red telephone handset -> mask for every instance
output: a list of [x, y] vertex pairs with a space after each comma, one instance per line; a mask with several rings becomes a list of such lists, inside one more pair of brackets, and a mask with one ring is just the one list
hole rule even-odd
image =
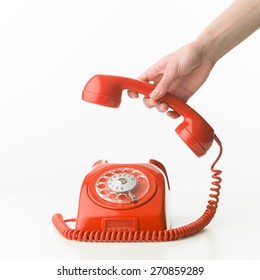
[[[77, 219], [63, 220], [62, 214], [55, 214], [52, 219], [55, 226], [62, 235], [67, 239], [83, 241], [169, 241], [189, 236], [201, 230], [210, 223], [216, 212], [219, 196], [221, 178], [219, 176], [221, 172], [214, 168], [222, 153], [222, 145], [211, 126], [195, 111], [189, 105], [168, 94], [159, 100], [167, 103], [169, 107], [183, 116], [184, 120], [176, 129], [177, 133], [198, 157], [202, 156], [207, 152], [215, 139], [221, 149], [218, 156], [211, 166], [213, 180], [209, 202], [205, 211], [200, 218], [190, 224], [177, 228], [167, 229], [165, 213], [165, 178], [169, 186], [167, 173], [163, 164], [155, 160], [151, 160], [147, 163], [137, 164], [113, 164], [106, 161], [99, 161], [94, 164], [91, 170], [83, 180], [80, 197]], [[96, 75], [89, 80], [84, 89], [82, 95], [83, 100], [100, 105], [116, 108], [120, 106], [122, 90], [127, 89], [149, 96], [155, 85], [141, 81], [123, 77], [107, 75]], [[76, 228], [71, 230], [66, 223], [71, 221], [76, 222]]]
[[[151, 93], [155, 86], [149, 83], [142, 81], [124, 77], [107, 75], [96, 75], [89, 80], [84, 89], [82, 95], [82, 99], [89, 102], [113, 108], [118, 108], [121, 102], [121, 97], [123, 89], [129, 89], [147, 96]], [[159, 100], [166, 103], [167, 103], [169, 107], [184, 117], [184, 121], [175, 129], [177, 133], [196, 155], [200, 157], [206, 153], [210, 147], [214, 139], [214, 131], [212, 128], [198, 113], [185, 103], [176, 98], [168, 94]]]

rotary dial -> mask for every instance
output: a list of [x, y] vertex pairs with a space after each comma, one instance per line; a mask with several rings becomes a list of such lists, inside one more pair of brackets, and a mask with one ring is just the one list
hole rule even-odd
[[149, 188], [149, 183], [148, 179], [144, 173], [136, 169], [128, 168], [119, 168], [107, 171], [101, 176], [99, 178], [96, 183], [96, 190], [98, 195], [103, 199], [110, 202], [117, 203], [132, 203], [136, 202], [144, 196], [147, 192]]
[[131, 191], [136, 185], [137, 180], [136, 179], [133, 175], [125, 173], [120, 173], [111, 177], [108, 181], [108, 187], [114, 191], [117, 192], [124, 192]]

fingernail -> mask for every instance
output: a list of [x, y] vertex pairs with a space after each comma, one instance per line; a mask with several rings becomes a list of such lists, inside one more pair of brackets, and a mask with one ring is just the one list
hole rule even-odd
[[128, 94], [130, 98], [134, 99], [138, 98], [138, 94], [137, 93], [132, 91], [128, 91]]
[[155, 107], [158, 103], [156, 100], [152, 99], [149, 100], [150, 106]]
[[131, 98], [136, 99], [138, 98], [138, 94], [136, 93], [131, 93]]
[[158, 97], [160, 93], [159, 90], [155, 89], [156, 90], [152, 91], [151, 95], [150, 93], [150, 98], [157, 98]]

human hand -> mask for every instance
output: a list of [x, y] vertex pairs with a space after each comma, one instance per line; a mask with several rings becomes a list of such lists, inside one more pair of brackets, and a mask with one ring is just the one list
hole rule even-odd
[[[156, 87], [151, 93], [149, 97], [144, 97], [144, 102], [147, 107], [150, 108], [156, 107], [159, 112], [167, 112], [168, 117], [176, 118], [180, 116], [177, 112], [169, 110], [169, 106], [165, 103], [161, 103], [159, 99], [168, 93], [185, 102], [201, 87], [208, 77], [210, 72], [216, 63], [205, 55], [200, 47], [193, 42], [184, 46], [178, 50], [164, 57], [150, 67], [141, 75], [137, 78], [140, 80], [153, 83]], [[130, 91], [128, 91], [128, 95], [132, 98], [138, 98], [138, 93]]]

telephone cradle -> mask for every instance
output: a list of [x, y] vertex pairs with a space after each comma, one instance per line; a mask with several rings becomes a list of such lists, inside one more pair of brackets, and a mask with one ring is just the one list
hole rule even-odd
[[[213, 180], [211, 184], [209, 198], [205, 211], [198, 219], [186, 225], [176, 228], [167, 229], [165, 207], [165, 185], [170, 186], [166, 169], [163, 164], [156, 160], [152, 159], [147, 163], [125, 164], [108, 163], [104, 160], [100, 160], [93, 164], [92, 168], [83, 180], [80, 195], [77, 218], [63, 220], [62, 214], [55, 214], [52, 218], [53, 224], [62, 236], [70, 240], [115, 242], [170, 241], [190, 236], [204, 229], [212, 220], [217, 210], [221, 185], [220, 170], [214, 169], [222, 154], [222, 145], [211, 126], [194, 110], [189, 105], [168, 94], [159, 101], [166, 102], [171, 109], [183, 116], [183, 122], [174, 130], [198, 157], [205, 155], [214, 141], [219, 145], [219, 153], [211, 166]], [[122, 90], [129, 89], [148, 96], [154, 88], [153, 84], [125, 77], [106, 75], [96, 75], [89, 80], [84, 89], [82, 95], [83, 100], [89, 102], [109, 107], [116, 108], [120, 106]], [[75, 228], [70, 228], [66, 223], [75, 222]]]

